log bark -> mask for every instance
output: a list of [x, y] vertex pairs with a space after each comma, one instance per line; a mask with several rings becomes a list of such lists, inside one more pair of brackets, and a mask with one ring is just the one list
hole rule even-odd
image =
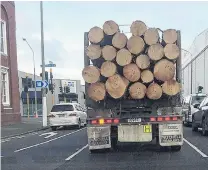
[[107, 21], [106, 21], [103, 26], [103, 31], [104, 31], [106, 35], [113, 35], [119, 31], [119, 27], [117, 23], [111, 20]]
[[177, 40], [177, 31], [174, 29], [168, 29], [163, 32], [163, 36], [162, 36], [165, 43], [168, 44], [172, 44], [176, 42]]
[[123, 33], [118, 33], [120, 32], [117, 33], [113, 36], [112, 43], [115, 48], [121, 49], [125, 47], [127, 43], [127, 39], [128, 40], [125, 34]]
[[126, 92], [127, 84], [121, 76], [117, 74], [114, 75], [108, 78], [105, 84], [106, 85], [106, 89], [109, 95], [115, 99], [121, 98], [125, 93]]
[[145, 23], [141, 21], [137, 20], [135, 21], [131, 24], [130, 30], [133, 36], [140, 36], [144, 35], [144, 34], [147, 29], [147, 27]]
[[142, 71], [141, 75], [141, 79], [143, 83], [149, 83], [153, 81], [154, 80], [154, 76], [152, 72], [149, 70], [145, 70], [143, 71]]
[[159, 42], [159, 34], [157, 29], [155, 28], [150, 28], [145, 32], [144, 36], [144, 40], [146, 44], [151, 45], [155, 44]]
[[116, 61], [118, 64], [118, 65], [123, 66], [130, 64], [132, 60], [132, 55], [128, 50], [123, 48], [124, 49], [122, 49], [117, 52]]
[[161, 98], [162, 94], [162, 90], [161, 86], [156, 83], [153, 83], [149, 85], [147, 89], [147, 93], [146, 94], [149, 99], [156, 100], [160, 98]]
[[100, 42], [101, 42], [104, 37], [104, 33], [102, 29], [96, 26], [92, 28], [91, 28], [88, 34], [88, 38], [90, 42], [96, 44]]
[[88, 57], [92, 60], [100, 58], [101, 54], [101, 49], [99, 45], [90, 44], [87, 48], [87, 52], [86, 52]]
[[143, 54], [139, 55], [136, 59], [136, 62], [137, 66], [141, 69], [147, 69], [150, 65], [150, 59], [147, 55]]
[[180, 84], [175, 80], [168, 80], [170, 81], [165, 81], [163, 85], [162, 86], [163, 93], [168, 94], [166, 95], [172, 96], [178, 94], [180, 91]]
[[88, 88], [88, 94], [89, 98], [90, 98], [95, 101], [99, 101], [104, 100], [106, 93], [105, 84], [103, 83], [98, 82], [96, 83], [91, 84]]
[[123, 74], [129, 81], [134, 82], [138, 81], [140, 78], [140, 70], [136, 64], [130, 63], [132, 64], [129, 64], [125, 66], [124, 66], [123, 70]]
[[139, 82], [135, 82], [137, 83], [132, 84], [129, 89], [130, 96], [134, 99], [140, 99], [144, 98], [144, 97], [146, 93], [146, 86], [143, 84]]
[[108, 77], [113, 76], [116, 72], [116, 65], [114, 63], [110, 61], [107, 61], [103, 63], [101, 67], [101, 75], [105, 76], [103, 77]]
[[161, 60], [155, 64], [154, 69], [154, 77], [159, 80], [161, 81], [165, 81], [173, 79], [175, 74], [175, 68], [174, 64], [170, 61], [167, 60], [167, 59], [163, 59]]
[[112, 46], [106, 45], [108, 46], [104, 46], [102, 50], [102, 57], [107, 61], [112, 61], [116, 56], [116, 49]]
[[150, 58], [151, 59], [154, 61], [160, 60], [164, 55], [164, 49], [162, 45], [158, 43], [156, 44], [151, 45], [148, 49], [148, 55]]
[[180, 51], [177, 45], [175, 44], [167, 44], [164, 49], [164, 53], [167, 58], [171, 60], [174, 60], [178, 58], [180, 53]]
[[100, 76], [100, 72], [98, 68], [94, 66], [88, 66], [84, 68], [82, 72], [82, 76], [84, 80], [88, 83], [95, 83], [99, 80]]
[[132, 36], [127, 42], [127, 47], [129, 51], [133, 54], [137, 55], [141, 53], [144, 49], [145, 45], [144, 40], [140, 37], [136, 36]]

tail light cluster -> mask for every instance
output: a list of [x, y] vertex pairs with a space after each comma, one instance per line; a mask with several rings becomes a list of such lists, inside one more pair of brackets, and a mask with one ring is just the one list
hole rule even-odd
[[150, 118], [150, 122], [155, 122], [168, 121], [176, 121], [180, 119], [176, 116], [172, 117], [171, 116], [169, 117], [152, 117]]
[[72, 113], [67, 116], [77, 116], [77, 114], [76, 113]]
[[97, 119], [95, 120], [91, 120], [91, 122], [89, 123], [94, 124], [101, 124], [99, 125], [106, 124], [118, 124], [119, 123], [119, 119]]
[[49, 113], [48, 118], [54, 118], [56, 116], [52, 114], [50, 114]]

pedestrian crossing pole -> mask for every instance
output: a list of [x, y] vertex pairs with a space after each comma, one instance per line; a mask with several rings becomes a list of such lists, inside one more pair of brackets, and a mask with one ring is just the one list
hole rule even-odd
[[[27, 91], [26, 95], [27, 93], [27, 113], [29, 119], [29, 93]], [[28, 87], [28, 73], [26, 73], [26, 84]]]

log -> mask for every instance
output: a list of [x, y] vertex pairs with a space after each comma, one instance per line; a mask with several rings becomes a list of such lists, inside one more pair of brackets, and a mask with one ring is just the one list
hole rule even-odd
[[168, 94], [166, 95], [172, 96], [178, 94], [180, 91], [180, 84], [175, 80], [168, 80], [167, 82], [166, 80], [162, 86], [163, 93]]
[[152, 72], [149, 70], [145, 70], [141, 72], [141, 79], [143, 83], [149, 83], [153, 81], [154, 80], [154, 76]]
[[153, 83], [148, 86], [146, 94], [149, 99], [156, 100], [160, 98], [161, 98], [162, 94], [162, 90], [161, 86], [156, 83]]
[[95, 83], [99, 80], [100, 76], [100, 72], [98, 68], [94, 66], [88, 66], [84, 68], [82, 72], [82, 76], [85, 81], [85, 82], [90, 83]]
[[125, 66], [124, 66], [123, 70], [123, 74], [129, 81], [134, 82], [138, 81], [140, 78], [140, 70], [136, 64], [130, 63], [132, 64], [129, 64]]
[[101, 67], [101, 75], [105, 76], [103, 77], [108, 77], [113, 76], [116, 72], [116, 65], [114, 63], [110, 61], [107, 61], [103, 63]]
[[89, 86], [87, 92], [88, 90], [88, 94], [89, 98], [90, 98], [95, 101], [99, 101], [104, 100], [106, 93], [106, 91], [104, 83], [96, 82], [98, 83], [94, 83]]
[[167, 60], [167, 59], [163, 59], [161, 60], [155, 64], [154, 69], [154, 77], [158, 80], [162, 81], [166, 81], [174, 78], [175, 72], [175, 67], [173, 62]]
[[116, 58], [116, 62], [119, 64], [117, 65], [124, 66], [130, 64], [132, 60], [132, 55], [128, 50], [123, 48], [124, 49], [119, 50], [117, 53]]
[[155, 28], [150, 28], [145, 32], [144, 36], [144, 40], [146, 44], [151, 45], [155, 44], [159, 42], [159, 34], [157, 29]]
[[120, 75], [116, 74], [108, 78], [105, 84], [106, 86], [106, 90], [110, 96], [114, 98], [115, 99], [121, 98], [125, 93], [126, 91], [127, 86], [125, 81], [124, 80]]
[[127, 47], [129, 51], [133, 54], [137, 55], [141, 53], [144, 49], [145, 45], [144, 40], [140, 37], [136, 36], [132, 36], [127, 42]]
[[87, 48], [87, 51], [86, 52], [88, 57], [92, 60], [100, 58], [101, 54], [101, 49], [99, 45], [90, 44]]
[[164, 53], [167, 58], [171, 60], [174, 60], [178, 58], [180, 53], [179, 47], [175, 44], [167, 44], [164, 49]]
[[102, 52], [102, 57], [107, 61], [111, 61], [115, 58], [117, 53], [116, 54], [116, 50], [113, 46], [107, 45], [103, 47]]
[[127, 43], [127, 39], [128, 40], [125, 34], [123, 33], [118, 33], [120, 32], [117, 33], [113, 36], [112, 43], [115, 48], [121, 49], [125, 47]]
[[177, 40], [177, 31], [174, 29], [168, 29], [163, 32], [163, 36], [162, 37], [165, 43], [168, 44], [172, 44], [176, 42]]
[[100, 42], [101, 42], [104, 37], [104, 33], [102, 29], [96, 26], [92, 28], [91, 28], [88, 34], [88, 38], [90, 42], [96, 44]]
[[144, 97], [146, 93], [146, 86], [143, 84], [139, 82], [135, 82], [137, 83], [132, 84], [129, 89], [130, 96], [134, 99], [140, 99], [144, 98]]
[[136, 59], [136, 62], [137, 66], [141, 69], [147, 69], [150, 65], [150, 59], [147, 55], [143, 54], [139, 55]]
[[134, 21], [131, 25], [130, 30], [133, 36], [140, 36], [144, 35], [144, 34], [147, 29], [147, 27], [144, 22], [138, 20]]
[[106, 21], [103, 26], [103, 31], [104, 31], [106, 35], [113, 35], [119, 31], [119, 27], [117, 23], [111, 20], [107, 21]]
[[151, 59], [154, 61], [160, 60], [164, 55], [164, 49], [162, 45], [158, 43], [156, 44], [151, 45], [148, 49], [148, 55], [150, 58]]

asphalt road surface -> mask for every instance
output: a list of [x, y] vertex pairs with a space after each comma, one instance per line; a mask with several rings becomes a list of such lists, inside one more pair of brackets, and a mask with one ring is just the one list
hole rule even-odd
[[76, 170], [121, 170], [166, 170], [204, 170], [208, 169], [208, 137], [201, 136], [200, 132], [192, 132], [190, 127], [184, 127], [184, 144], [180, 152], [171, 152], [167, 150], [161, 151], [153, 145], [147, 145], [131, 144], [119, 145], [118, 151], [114, 151], [92, 154], [89, 153], [87, 142], [86, 128], [79, 129], [69, 129], [65, 130], [63, 129], [53, 132], [50, 129], [34, 133], [12, 138], [3, 140], [1, 142], [1, 156], [2, 170]]

